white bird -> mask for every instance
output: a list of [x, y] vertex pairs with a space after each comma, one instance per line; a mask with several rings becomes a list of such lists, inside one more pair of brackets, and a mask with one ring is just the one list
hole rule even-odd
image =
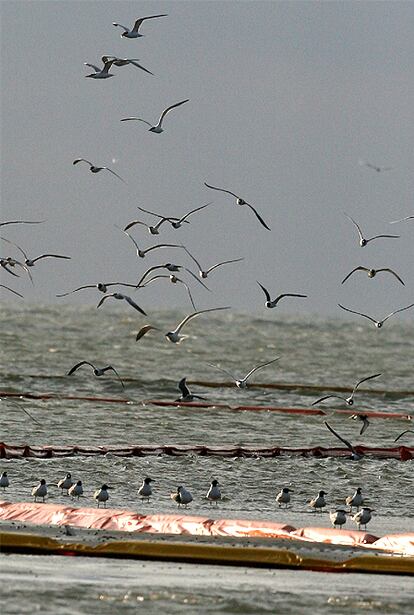
[[45, 479], [41, 479], [38, 485], [33, 488], [31, 493], [34, 497], [34, 501], [36, 502], [38, 497], [41, 497], [44, 503], [47, 492], [47, 487]]
[[139, 68], [149, 74], [153, 75], [153, 73], [138, 63], [140, 59], [134, 58], [131, 59], [127, 58], [119, 58], [115, 56], [103, 56], [101, 61], [105, 62], [109, 60], [112, 60], [113, 65], [120, 67], [128, 65], [132, 65]]
[[[32, 284], [34, 284], [32, 275], [26, 264], [22, 263], [11, 257], [4, 258], [0, 258], [0, 266], [6, 270], [7, 272], [15, 277], [21, 277], [10, 269], [17, 266], [23, 269], [27, 273]], [[9, 241], [2, 237], [1, 237], [5, 241]]]
[[161, 279], [165, 279], [169, 280], [173, 284], [181, 283], [186, 289], [191, 302], [193, 308], [196, 310], [196, 307], [188, 285], [174, 274], [168, 275], [163, 275], [159, 274], [161, 275], [156, 275], [146, 281], [139, 286], [140, 288], [145, 287], [157, 280]]
[[363, 160], [359, 160], [360, 167], [361, 166], [365, 166], [374, 170], [379, 173], [384, 171], [391, 170], [394, 168], [392, 167], [381, 167], [372, 164]]
[[128, 39], [138, 38], [144, 36], [139, 31], [140, 26], [145, 20], [162, 17], [167, 16], [167, 14], [159, 14], [161, 15], [156, 15], [140, 18], [136, 20], [132, 29], [115, 22], [113, 22], [113, 26], [122, 28], [125, 31], [121, 35], [121, 37], [130, 38]]
[[62, 255], [52, 254], [46, 253], [48, 254], [43, 254], [37, 257], [30, 259], [25, 252], [20, 246], [13, 242], [3, 237], [0, 238], [18, 249], [24, 258], [24, 263], [26, 267], [33, 267], [37, 261], [46, 258], [51, 258], [66, 259], [70, 260], [72, 257]]
[[121, 119], [120, 121], [128, 121], [132, 120], [139, 121], [143, 122], [149, 126], [150, 126], [149, 131], [159, 134], [159, 133], [163, 132], [162, 124], [165, 117], [171, 110], [189, 101], [189, 98], [174, 104], [163, 110], [161, 114], [157, 124], [153, 125], [147, 121], [141, 118], [135, 117], [129, 117]]
[[290, 493], [294, 490], [289, 489], [291, 488], [284, 487], [276, 496], [276, 501], [281, 509], [283, 503], [284, 504], [286, 509], [291, 499]]
[[187, 249], [188, 248], [184, 248], [187, 253], [192, 259], [198, 267], [199, 273], [200, 278], [206, 279], [211, 272], [217, 268], [223, 265], [242, 261], [245, 258], [240, 258], [228, 260], [220, 262], [217, 263], [206, 270], [203, 270], [200, 264], [196, 259]]
[[341, 508], [340, 508], [335, 511], [331, 511], [330, 514], [330, 519], [332, 523], [333, 527], [338, 526], [342, 529], [342, 527], [346, 522], [346, 511]]
[[113, 283], [104, 283], [100, 282], [96, 284], [84, 285], [73, 290], [68, 292], [56, 295], [56, 297], [63, 297], [73, 293], [84, 289], [95, 288], [102, 293], [107, 293], [108, 288], [115, 285], [124, 286], [134, 288], [138, 287], [136, 284], [132, 284], [119, 282]]
[[136, 253], [138, 257], [143, 258], [150, 252], [157, 249], [168, 248], [172, 247], [173, 248], [183, 248], [183, 245], [173, 244], [159, 244], [150, 247], [144, 250], [140, 249], [136, 241], [126, 230], [120, 229], [124, 234], [128, 236], [133, 243], [136, 249]]
[[245, 388], [248, 386], [247, 381], [251, 375], [260, 369], [277, 361], [281, 358], [279, 357], [272, 360], [258, 365], [251, 369], [244, 377], [239, 379], [230, 372], [216, 365], [210, 363], [206, 363], [210, 366], [215, 368], [229, 376], [234, 380], [237, 387], [240, 388]]
[[153, 271], [160, 269], [167, 269], [169, 272], [174, 273], [178, 272], [182, 269], [188, 273], [199, 283], [206, 289], [210, 292], [210, 290], [192, 271], [187, 268], [183, 266], [172, 263], [164, 263], [166, 264], [156, 265], [151, 267], [143, 274], [138, 282], [135, 286], [135, 288], [140, 288], [143, 284], [147, 276]]
[[266, 298], [265, 307], [269, 308], [273, 308], [277, 306], [278, 303], [282, 298], [287, 297], [298, 297], [305, 298], [308, 296], [301, 294], [291, 293], [287, 293], [281, 294], [273, 300], [271, 300], [270, 295], [268, 291], [262, 284], [257, 281], [257, 283], [262, 289], [264, 293]]
[[64, 479], [59, 480], [57, 484], [57, 487], [61, 489], [63, 495], [63, 490], [66, 490], [67, 494], [69, 492], [68, 491], [73, 485], [74, 484], [71, 478], [71, 473], [67, 473]]
[[0, 283], [0, 287], [5, 289], [9, 291], [22, 298], [24, 298], [24, 296], [18, 292], [5, 285], [1, 284]]
[[352, 406], [354, 403], [354, 396], [359, 386], [364, 382], [380, 376], [381, 376], [380, 372], [379, 374], [372, 375], [364, 378], [358, 381], [355, 385], [350, 396], [346, 398], [342, 396], [336, 395], [328, 395], [320, 398], [311, 404], [316, 405], [327, 399], [331, 398], [335, 398], [343, 400], [348, 406]]
[[145, 499], [149, 502], [150, 501], [150, 497], [152, 494], [152, 488], [150, 483], [153, 482], [153, 479], [146, 477], [138, 491], [138, 495], [141, 497], [142, 501]]
[[5, 491], [8, 486], [9, 488], [10, 482], [8, 476], [7, 471], [2, 472], [2, 473], [0, 477], [0, 487]]
[[414, 219], [414, 215], [410, 215], [400, 219], [392, 221], [389, 223], [392, 224], [398, 223], [400, 222], [409, 220]]
[[141, 313], [141, 314], [146, 315], [146, 312], [128, 296], [118, 292], [114, 292], [116, 293], [105, 294], [100, 300], [97, 306], [98, 309], [103, 303], [105, 301], [109, 298], [113, 298], [119, 300], [124, 300], [135, 309]]
[[147, 224], [143, 222], [138, 220], [134, 220], [129, 223], [125, 226], [123, 230], [127, 231], [131, 228], [136, 225], [141, 225], [146, 227], [149, 233], [153, 235], [157, 235], [159, 234], [159, 230], [162, 224], [168, 221], [168, 219], [166, 218], [162, 218], [154, 225], [147, 225]]
[[106, 79], [116, 75], [109, 72], [111, 67], [115, 60], [106, 58], [103, 55], [102, 60], [104, 65], [102, 69], [93, 64], [84, 62], [84, 65], [94, 70], [94, 73], [89, 74], [84, 76], [87, 78], [100, 79]]
[[217, 505], [219, 500], [221, 500], [222, 496], [220, 488], [219, 483], [215, 478], [214, 480], [212, 480], [209, 488], [206, 495], [206, 500], [207, 498], [210, 502], [210, 506], [214, 501], [217, 507]]
[[364, 524], [366, 532], [367, 528], [367, 523], [371, 520], [372, 516], [371, 513], [375, 510], [368, 507], [364, 507], [352, 517], [352, 519], [356, 524], [359, 531]]
[[398, 238], [401, 236], [386, 234], [382, 234], [374, 236], [370, 238], [365, 238], [359, 225], [354, 219], [344, 212], [345, 216], [354, 224], [357, 230], [359, 237], [359, 245], [362, 247], [366, 246], [367, 244], [373, 240], [380, 238]]
[[73, 374], [77, 369], [84, 365], [90, 366], [93, 370], [95, 376], [99, 377], [103, 375], [106, 371], [111, 370], [115, 373], [121, 384], [124, 389], [124, 384], [118, 373], [114, 367], [110, 365], [106, 366], [102, 368], [98, 368], [91, 363], [87, 361], [81, 361], [75, 365], [71, 368], [67, 375], [69, 376]]
[[231, 195], [236, 198], [236, 204], [241, 206], [246, 205], [253, 211], [259, 221], [267, 230], [271, 230], [267, 225], [263, 219], [252, 205], [231, 191], [212, 186], [204, 182], [205, 186], [211, 189], [223, 192]]
[[171, 493], [170, 497], [177, 503], [179, 508], [182, 505], [187, 506], [193, 499], [192, 494], [182, 486], [178, 486], [180, 487], [177, 487], [177, 491], [173, 493]]
[[378, 321], [370, 316], [348, 308], [339, 304], [338, 305], [340, 308], [348, 312], [356, 314], [368, 319], [375, 324], [376, 328], [381, 328], [386, 321], [392, 316], [397, 313], [401, 312], [413, 307], [414, 303], [408, 306], [398, 309], [394, 311], [389, 314], [383, 319]]
[[366, 271], [369, 278], [374, 278], [377, 273], [385, 271], [390, 273], [399, 280], [402, 285], [405, 285], [404, 281], [400, 278], [396, 272], [389, 268], [385, 268], [375, 269], [369, 268], [362, 266], [358, 266], [345, 276], [341, 283], [342, 284], [354, 273], [358, 271]]
[[82, 482], [83, 481], [79, 480], [69, 488], [68, 493], [72, 498], [76, 497], [79, 499], [83, 494], [83, 489]]
[[350, 513], [352, 513], [352, 508], [355, 507], [359, 510], [363, 503], [362, 488], [358, 487], [352, 496], [350, 496], [346, 497], [345, 501], [346, 505], [350, 506]]
[[101, 167], [97, 166], [93, 164], [89, 161], [85, 159], [81, 158], [73, 160], [73, 165], [75, 165], [82, 161], [88, 164], [90, 168], [89, 170], [93, 173], [97, 173], [103, 170], [107, 170], [122, 181], [124, 183], [126, 183], [124, 179], [111, 169], [110, 168], [105, 166]]
[[318, 496], [310, 501], [309, 504], [310, 507], [314, 508], [315, 511], [318, 511], [322, 512], [322, 508], [326, 506], [326, 501], [324, 496], [328, 494], [325, 491], [321, 490], [318, 492]]
[[186, 383], [186, 376], [179, 381], [178, 386], [179, 389], [181, 393], [181, 397], [175, 400], [177, 402], [182, 401], [187, 402], [191, 402], [195, 399], [198, 399], [205, 400], [207, 399], [198, 395], [192, 394], [188, 387]]
[[100, 489], [96, 490], [94, 493], [94, 498], [97, 502], [98, 504], [97, 503], [98, 508], [100, 507], [100, 503], [103, 502], [104, 506], [105, 509], [106, 507], [106, 502], [107, 502], [109, 498], [108, 489], [112, 488], [110, 487], [105, 484], [103, 484]]
[[170, 342], [175, 343], [179, 343], [188, 336], [180, 335], [180, 332], [183, 327], [194, 318], [204, 313], [212, 312], [222, 310], [230, 309], [230, 307], [220, 307], [216, 308], [212, 308], [198, 311], [186, 316], [177, 326], [173, 331], [168, 331], [165, 335]]

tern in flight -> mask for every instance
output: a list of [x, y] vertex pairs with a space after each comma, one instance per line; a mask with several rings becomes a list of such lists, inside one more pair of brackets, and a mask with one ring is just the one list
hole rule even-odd
[[192, 259], [198, 267], [199, 273], [200, 278], [206, 279], [211, 272], [217, 268], [223, 265], [242, 261], [245, 258], [240, 258], [229, 260], [224, 261], [217, 263], [206, 270], [203, 270], [201, 266], [194, 256], [185, 248], [184, 248], [187, 253]]
[[192, 305], [193, 309], [195, 310], [197, 309], [195, 305], [189, 288], [187, 284], [182, 280], [173, 274], [169, 275], [163, 275], [159, 274], [161, 275], [156, 275], [149, 279], [139, 286], [140, 288], [145, 287], [155, 281], [159, 279], [168, 279], [171, 283], [175, 284], [179, 283], [183, 284], [186, 289]]
[[124, 179], [118, 175], [118, 174], [108, 167], [105, 166], [103, 167], [96, 166], [89, 161], [85, 159], [81, 158], [73, 160], [73, 165], [75, 165], [79, 163], [80, 162], [84, 162], [88, 164], [90, 168], [89, 170], [93, 173], [97, 173], [103, 170], [107, 170], [108, 171], [117, 177], [124, 183], [126, 183]]
[[229, 194], [235, 197], [237, 205], [243, 206], [246, 205], [253, 211], [259, 221], [267, 230], [271, 230], [267, 225], [263, 219], [252, 205], [231, 191], [216, 187], [210, 185], [205, 182], [204, 183], [205, 186], [211, 189]]
[[133, 39], [134, 38], [138, 38], [144, 36], [139, 31], [140, 26], [145, 20], [163, 17], [168, 15], [166, 14], [161, 14], [139, 18], [136, 20], [132, 29], [115, 22], [112, 23], [113, 26], [122, 28], [125, 31], [121, 35], [121, 37]]
[[111, 67], [114, 62], [114, 59], [110, 59], [103, 55], [102, 60], [104, 65], [102, 69], [95, 65], [90, 63], [84, 63], [85, 66], [91, 68], [96, 72], [84, 76], [87, 78], [100, 79], [106, 79], [116, 75], [109, 72]]
[[[28, 275], [30, 279], [32, 284], [34, 284], [33, 279], [31, 273], [26, 264], [22, 263], [11, 257], [4, 258], [0, 258], [0, 266], [6, 270], [10, 274], [16, 277], [21, 277], [10, 269], [16, 266], [20, 267], [25, 270]], [[0, 238], [9, 243], [13, 243], [4, 238]]]
[[72, 367], [69, 371], [67, 375], [70, 376], [78, 369], [83, 365], [87, 365], [91, 367], [93, 371], [95, 376], [99, 377], [104, 375], [106, 371], [111, 370], [115, 373], [121, 384], [124, 389], [124, 384], [118, 373], [114, 367], [110, 365], [106, 366], [102, 368], [98, 368], [90, 362], [86, 361], [81, 361]]
[[[165, 333], [165, 337], [172, 343], [179, 343], [183, 340], [188, 336], [179, 334], [184, 326], [193, 319], [198, 316], [205, 313], [217, 311], [230, 309], [230, 307], [226, 307], [220, 307], [207, 309], [195, 312], [186, 316], [177, 326], [174, 330], [169, 332]], [[151, 325], [146, 325], [141, 328], [136, 337], [136, 341], [142, 338], [148, 331], [153, 330], [158, 330], [160, 329]]]
[[40, 224], [46, 221], [32, 221], [18, 220], [16, 221], [12, 221], [0, 222], [0, 227], [3, 226], [13, 224]]
[[308, 296], [307, 295], [292, 293], [285, 293], [280, 295], [273, 300], [271, 300], [270, 295], [266, 288], [260, 283], [257, 280], [257, 283], [262, 289], [266, 297], [265, 307], [269, 308], [273, 308], [277, 306], [278, 303], [282, 298], [287, 297], [298, 297], [305, 298]]
[[386, 317], [379, 321], [376, 320], [370, 316], [348, 308], [340, 304], [337, 305], [342, 309], [348, 312], [356, 314], [368, 319], [375, 324], [376, 328], [381, 328], [386, 321], [392, 316], [397, 313], [401, 312], [413, 307], [414, 303], [408, 306], [398, 309], [390, 313]]
[[390, 224], [393, 224], [409, 220], [414, 219], [414, 215], [410, 215], [400, 219], [396, 220], [390, 222]]
[[125, 66], [130, 64], [135, 66], [148, 73], [149, 74], [153, 75], [153, 73], [139, 64], [139, 59], [135, 58], [127, 59], [129, 58], [119, 58], [115, 56], [103, 56], [102, 61], [104, 62], [112, 60], [113, 65], [120, 67]]
[[362, 247], [366, 246], [370, 241], [380, 238], [399, 238], [400, 236], [388, 234], [382, 234], [374, 236], [370, 238], [366, 238], [363, 236], [362, 231], [359, 225], [358, 224], [354, 219], [344, 212], [346, 217], [354, 224], [357, 230], [359, 237], [359, 245]]
[[141, 250], [138, 245], [135, 239], [126, 231], [122, 229], [119, 229], [123, 232], [129, 237], [134, 244], [136, 249], [136, 253], [138, 257], [143, 258], [147, 255], [146, 254], [154, 250], [164, 248], [183, 248], [183, 246], [175, 244], [158, 244], [154, 246], [152, 246], [144, 250]]
[[339, 435], [325, 420], [324, 422], [325, 426], [327, 427], [332, 434], [342, 442], [344, 443], [347, 448], [351, 451], [351, 460], [357, 461], [362, 459], [365, 453], [361, 452], [357, 452], [357, 451], [353, 445], [347, 440]]
[[163, 132], [162, 124], [165, 117], [171, 110], [189, 101], [189, 98], [174, 104], [163, 110], [161, 114], [157, 124], [153, 125], [147, 121], [141, 118], [135, 117], [129, 117], [121, 119], [120, 121], [128, 121], [132, 120], [139, 121], [143, 122], [149, 126], [150, 126], [149, 131], [153, 132], [158, 134]]
[[35, 258], [30, 259], [21, 247], [7, 239], [3, 237], [0, 238], [17, 248], [24, 257], [24, 264], [28, 267], [33, 267], [37, 261], [46, 258], [52, 258], [65, 259], [69, 260], [72, 258], [68, 256], [59, 255], [55, 254], [43, 254]]
[[129, 296], [117, 292], [104, 295], [100, 300], [97, 306], [98, 309], [101, 306], [105, 300], [112, 297], [113, 298], [119, 300], [124, 300], [135, 309], [144, 315], [147, 315], [145, 311], [132, 300]]
[[159, 214], [145, 209], [139, 206], [137, 208], [141, 211], [159, 218], [164, 221], [167, 221], [176, 229], [180, 228], [183, 223], [189, 224], [187, 218], [191, 215], [198, 211], [203, 209], [212, 203], [208, 203], [204, 205], [196, 208], [187, 213], [180, 218], [174, 217], [168, 216], [170, 217], [163, 216]]
[[272, 360], [258, 365], [253, 368], [248, 372], [244, 378], [238, 379], [230, 372], [216, 365], [210, 363], [206, 363], [211, 367], [215, 368], [229, 376], [235, 381], [235, 383], [238, 388], [247, 388], [247, 381], [252, 374], [268, 365], [272, 364], [280, 359], [280, 356]]
[[191, 392], [188, 387], [186, 383], [186, 378], [184, 377], [179, 381], [178, 386], [179, 389], [181, 393], [181, 395], [178, 399], [174, 400], [177, 402], [182, 401], [187, 402], [191, 402], [195, 399], [206, 400], [206, 398], [193, 394]]
[[143, 222], [138, 220], [134, 220], [129, 223], [125, 226], [123, 230], [127, 231], [131, 228], [136, 225], [140, 225], [145, 226], [150, 234], [154, 235], [158, 235], [159, 233], [159, 229], [163, 223], [167, 222], [169, 220], [166, 218], [162, 218], [154, 225], [147, 225], [147, 224]]
[[354, 414], [348, 418], [355, 420], [359, 420], [363, 423], [360, 430], [359, 435], [362, 435], [368, 428], [370, 423], [366, 414]]
[[95, 284], [84, 285], [73, 290], [68, 292], [56, 295], [56, 297], [63, 297], [73, 293], [84, 289], [95, 288], [102, 293], [106, 293], [108, 288], [115, 285], [131, 287], [136, 289], [137, 285], [133, 284], [119, 282], [113, 283], [104, 283], [100, 282]]
[[320, 398], [311, 404], [316, 405], [327, 399], [334, 398], [340, 399], [344, 401], [348, 406], [352, 406], [354, 403], [354, 396], [357, 390], [362, 383], [375, 378], [376, 378], [382, 375], [380, 373], [373, 375], [364, 378], [358, 381], [353, 388], [352, 392], [350, 396], [346, 398], [342, 396], [336, 395], [328, 395]]
[[363, 266], [359, 266], [355, 268], [349, 273], [348, 273], [341, 283], [342, 284], [354, 273], [358, 271], [366, 271], [369, 278], [374, 278], [378, 272], [388, 272], [392, 274], [402, 285], [405, 285], [404, 281], [400, 278], [396, 272], [389, 268], [384, 268], [376, 269], [368, 268]]
[[360, 167], [361, 166], [365, 166], [374, 170], [379, 173], [380, 172], [391, 170], [393, 170], [393, 167], [380, 167], [376, 165], [370, 163], [363, 160], [359, 160]]
[[169, 272], [174, 273], [178, 272], [182, 269], [188, 273], [198, 282], [206, 289], [210, 291], [210, 290], [192, 271], [185, 267], [181, 265], [177, 265], [172, 263], [167, 263], [165, 264], [152, 266], [142, 275], [139, 281], [134, 287], [138, 288], [142, 286], [146, 277], [153, 271], [160, 269], [167, 269]]

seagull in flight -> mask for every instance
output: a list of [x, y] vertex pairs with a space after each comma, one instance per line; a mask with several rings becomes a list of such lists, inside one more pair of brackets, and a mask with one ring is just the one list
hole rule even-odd
[[405, 285], [404, 281], [400, 278], [396, 272], [389, 268], [385, 268], [375, 269], [369, 268], [362, 266], [358, 266], [345, 276], [341, 283], [342, 284], [354, 273], [358, 271], [363, 271], [367, 272], [368, 277], [371, 278], [375, 277], [377, 273], [385, 271], [390, 273], [403, 285]]
[[160, 269], [167, 269], [169, 272], [174, 273], [179, 272], [182, 268], [188, 273], [207, 290], [210, 291], [210, 290], [192, 271], [185, 267], [181, 265], [177, 265], [172, 263], [164, 263], [166, 264], [152, 266], [142, 275], [139, 281], [135, 287], [138, 288], [142, 286], [145, 279], [151, 272]]
[[396, 220], [390, 222], [390, 224], [393, 224], [409, 220], [414, 219], [414, 215], [410, 215], [400, 219]]
[[135, 309], [144, 315], [147, 315], [145, 311], [139, 306], [128, 296], [121, 293], [115, 292], [114, 293], [106, 294], [101, 298], [97, 306], [98, 309], [101, 306], [105, 300], [111, 297], [118, 300], [124, 300]]
[[351, 460], [357, 461], [362, 459], [364, 455], [365, 454], [361, 452], [357, 452], [354, 446], [347, 440], [339, 435], [328, 423], [329, 422], [324, 421], [325, 426], [330, 430], [332, 434], [342, 442], [344, 443], [347, 448], [351, 451]]
[[126, 183], [124, 179], [121, 177], [115, 172], [108, 167], [104, 166], [105, 167], [100, 167], [93, 164], [89, 161], [85, 159], [81, 158], [73, 160], [73, 165], [75, 165], [79, 163], [80, 162], [84, 162], [88, 164], [90, 168], [89, 170], [93, 173], [97, 173], [103, 170], [107, 170], [111, 173], [117, 177], [124, 183]]
[[375, 378], [381, 376], [380, 372], [379, 374], [372, 375], [364, 378], [358, 381], [355, 385], [350, 396], [346, 398], [342, 396], [336, 395], [328, 395], [320, 398], [311, 404], [316, 405], [327, 399], [331, 398], [335, 398], [343, 400], [348, 406], [352, 406], [354, 403], [354, 396], [357, 390], [362, 383]]
[[156, 275], [149, 279], [138, 287], [145, 287], [155, 281], [159, 279], [168, 279], [171, 283], [175, 284], [179, 283], [183, 284], [186, 289], [192, 305], [193, 309], [196, 310], [196, 306], [195, 305], [189, 288], [187, 284], [182, 280], [173, 274], [169, 275], [163, 275], [159, 274], [161, 275]]
[[381, 167], [372, 164], [363, 160], [359, 160], [360, 167], [361, 166], [365, 166], [374, 170], [379, 173], [380, 172], [391, 170], [393, 170], [394, 167]]
[[87, 78], [100, 79], [106, 79], [116, 75], [109, 72], [111, 67], [114, 62], [114, 59], [110, 59], [103, 55], [102, 60], [104, 65], [102, 69], [95, 65], [90, 63], [84, 63], [84, 65], [94, 70], [94, 73], [89, 74], [84, 76]]
[[215, 190], [229, 194], [236, 198], [236, 203], [241, 206], [246, 205], [253, 211], [259, 221], [267, 230], [271, 230], [267, 225], [263, 219], [252, 205], [245, 201], [245, 200], [234, 193], [228, 190], [212, 186], [204, 182], [204, 185], [209, 188]]
[[184, 248], [187, 253], [192, 259], [198, 267], [199, 273], [200, 278], [206, 279], [207, 278], [209, 273], [210, 273], [217, 268], [223, 265], [242, 261], [245, 258], [240, 258], [236, 259], [228, 260], [217, 263], [206, 270], [203, 270], [201, 266], [194, 256], [185, 248]]
[[362, 425], [360, 430], [359, 435], [362, 435], [368, 428], [370, 423], [366, 414], [354, 414], [348, 418], [362, 421]]
[[135, 66], [139, 68], [149, 74], [153, 75], [153, 73], [147, 69], [142, 66], [138, 63], [141, 60], [134, 58], [130, 59], [128, 58], [119, 58], [115, 56], [103, 56], [101, 61], [106, 62], [112, 60], [113, 65], [120, 67], [125, 66], [130, 64]]
[[121, 35], [121, 37], [130, 38], [130, 39], [137, 38], [144, 36], [145, 35], [140, 34], [139, 29], [141, 25], [145, 20], [163, 17], [168, 15], [166, 14], [159, 14], [161, 15], [156, 15], [139, 18], [136, 20], [132, 29], [115, 22], [112, 23], [113, 26], [122, 28], [125, 31]]
[[125, 231], [137, 224], [145, 225], [150, 233], [151, 234], [159, 234], [159, 229], [161, 225], [165, 222], [169, 222], [174, 229], [180, 228], [184, 222], [187, 222], [187, 218], [196, 212], [203, 209], [209, 205], [211, 205], [211, 202], [190, 211], [180, 218], [172, 217], [165, 217], [145, 209], [138, 207], [141, 211], [160, 218], [159, 222], [154, 226], [149, 226], [142, 222], [137, 220], [135, 220], [128, 224], [124, 229]]
[[374, 323], [377, 328], [381, 328], [386, 321], [392, 316], [397, 313], [404, 311], [410, 308], [414, 307], [414, 303], [408, 306], [398, 309], [390, 313], [386, 317], [379, 321], [376, 320], [370, 316], [348, 308], [340, 304], [337, 305], [342, 309], [348, 312], [356, 314], [368, 319]]
[[168, 247], [177, 248], [183, 248], [183, 246], [175, 244], [158, 244], [154, 246], [152, 246], [144, 250], [141, 250], [138, 245], [134, 238], [126, 231], [122, 229], [119, 229], [123, 232], [129, 237], [134, 244], [136, 249], [136, 253], [138, 257], [143, 258], [147, 255], [146, 254], [154, 250], [162, 248], [170, 248]]
[[253, 368], [248, 372], [244, 378], [239, 379], [235, 377], [232, 373], [216, 365], [210, 363], [206, 363], [211, 367], [215, 368], [229, 376], [234, 380], [237, 387], [240, 388], [247, 388], [247, 381], [252, 374], [268, 365], [272, 364], [280, 359], [280, 356], [272, 360], [258, 365]]
[[22, 298], [24, 298], [23, 295], [22, 295], [18, 292], [5, 285], [1, 284], [0, 283], [0, 287], [5, 289], [9, 291]]
[[370, 238], [366, 238], [363, 236], [362, 231], [359, 225], [358, 224], [354, 219], [344, 212], [346, 217], [354, 224], [357, 230], [359, 237], [359, 245], [362, 247], [366, 246], [370, 241], [380, 238], [399, 238], [400, 236], [388, 234], [382, 234], [374, 236]]
[[[230, 309], [230, 307], [217, 307], [194, 312], [194, 313], [187, 315], [177, 326], [174, 330], [169, 332], [165, 333], [165, 337], [172, 343], [179, 343], [188, 336], [179, 334], [183, 327], [193, 319], [202, 314], [216, 311]], [[151, 330], [159, 330], [159, 328], [151, 325], [146, 325], [141, 328], [136, 337], [136, 342], [140, 339], [147, 333]]]
[[31, 259], [29, 258], [22, 248], [13, 242], [3, 237], [0, 238], [17, 248], [24, 257], [24, 264], [28, 267], [33, 267], [37, 261], [46, 258], [51, 258], [66, 259], [70, 260], [72, 258], [68, 256], [59, 255], [55, 254], [43, 254], [35, 258]]
[[95, 288], [99, 291], [103, 293], [107, 293], [108, 288], [115, 285], [124, 286], [134, 288], [138, 287], [134, 284], [124, 283], [120, 282], [112, 283], [104, 283], [100, 282], [96, 284], [83, 285], [71, 291], [64, 293], [55, 295], [58, 297], [63, 297], [73, 293], [84, 289]]
[[[16, 277], [21, 277], [10, 269], [16, 266], [20, 267], [25, 270], [28, 275], [30, 279], [32, 284], [34, 284], [32, 276], [26, 264], [22, 263], [11, 257], [4, 258], [0, 258], [0, 266], [6, 270], [10, 274]], [[6, 238], [0, 238], [10, 243]]]
[[83, 365], [87, 365], [91, 367], [94, 373], [94, 375], [98, 377], [103, 376], [106, 371], [111, 370], [115, 373], [121, 384], [123, 388], [125, 388], [123, 382], [115, 368], [113, 366], [109, 365], [102, 368], [98, 368], [90, 362], [86, 361], [81, 361], [72, 367], [69, 371], [67, 375], [70, 376], [78, 369]]
[[150, 234], [154, 235], [158, 235], [159, 233], [159, 229], [163, 223], [167, 222], [169, 220], [166, 218], [162, 218], [154, 225], [147, 225], [147, 224], [143, 222], [138, 220], [134, 220], [129, 223], [125, 226], [123, 230], [127, 231], [131, 228], [136, 225], [140, 225], [145, 226]]
[[257, 281], [257, 283], [262, 289], [266, 297], [265, 307], [269, 308], [273, 308], [277, 306], [278, 303], [282, 298], [287, 297], [298, 297], [305, 298], [308, 296], [307, 295], [292, 293], [285, 293], [280, 295], [273, 300], [271, 300], [270, 295], [268, 291], [262, 284]]
[[182, 401], [187, 402], [191, 402], [195, 399], [206, 400], [206, 398], [196, 395], [192, 394], [189, 389], [186, 383], [186, 378], [184, 377], [179, 381], [178, 386], [179, 389], [181, 393], [181, 395], [178, 399], [174, 400], [177, 402]]
[[149, 131], [153, 132], [158, 134], [163, 132], [162, 124], [165, 117], [171, 110], [182, 105], [182, 104], [187, 103], [190, 99], [185, 99], [170, 106], [163, 110], [161, 114], [157, 124], [153, 125], [147, 121], [141, 118], [135, 117], [129, 117], [121, 119], [120, 121], [128, 121], [132, 120], [139, 121], [143, 122], [149, 126], [150, 126]]

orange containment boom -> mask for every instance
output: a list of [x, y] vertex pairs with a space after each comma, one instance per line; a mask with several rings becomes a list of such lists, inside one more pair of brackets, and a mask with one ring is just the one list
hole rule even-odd
[[[12, 459], [27, 458], [40, 458], [45, 459], [57, 457], [88, 456], [96, 456], [109, 454], [124, 457], [137, 457], [165, 455], [175, 456], [196, 455], [200, 456], [266, 458], [285, 456], [298, 456], [306, 458], [318, 458], [337, 457], [350, 458], [351, 452], [347, 447], [325, 447], [319, 446], [313, 447], [293, 448], [276, 446], [270, 447], [253, 447], [236, 445], [220, 446], [196, 445], [138, 445], [116, 446], [86, 446], [82, 445], [50, 446], [11, 445], [0, 442], [0, 458]], [[414, 459], [414, 447], [399, 446], [391, 447], [371, 447], [360, 445], [354, 445], [353, 450], [360, 455], [384, 459], [394, 459], [405, 461]]]

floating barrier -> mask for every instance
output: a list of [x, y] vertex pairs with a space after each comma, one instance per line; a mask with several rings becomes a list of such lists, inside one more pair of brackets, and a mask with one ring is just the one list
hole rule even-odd
[[[313, 527], [296, 529], [287, 524], [256, 520], [213, 519], [202, 517], [178, 515], [145, 515], [118, 509], [76, 508], [67, 506], [26, 502], [13, 503], [2, 501], [0, 505], [0, 521], [26, 522], [36, 525], [51, 525], [155, 535], [153, 540], [113, 541], [98, 545], [62, 542], [38, 535], [15, 532], [1, 532], [0, 541], [2, 551], [16, 551], [89, 555], [107, 555], [216, 563], [284, 566], [337, 571], [393, 572], [414, 575], [414, 533], [388, 535], [380, 538], [366, 532]], [[295, 552], [304, 543], [346, 546], [368, 554], [372, 549], [372, 555], [348, 558], [350, 553], [342, 552], [343, 561], [329, 559], [329, 550], [325, 553], [318, 551], [318, 557], [314, 558]], [[214, 542], [188, 542], [189, 537], [217, 537]], [[269, 546], [270, 539], [286, 540], [286, 549], [281, 549], [280, 544]], [[187, 538], [187, 542], [179, 543], [165, 535], [180, 535]], [[239, 539], [237, 544], [225, 542], [229, 538]], [[247, 539], [263, 539], [253, 545]], [[162, 543], [157, 539], [157, 535], [163, 537]], [[381, 556], [382, 551], [387, 557]]]
[[[111, 455], [123, 457], [139, 457], [159, 455], [181, 456], [190, 455], [224, 457], [230, 457], [269, 458], [283, 456], [292, 456], [308, 458], [317, 458], [338, 457], [349, 458], [351, 453], [348, 448], [318, 446], [314, 447], [294, 448], [274, 446], [270, 447], [250, 447], [235, 445], [222, 446], [192, 445], [139, 445], [117, 446], [85, 446], [79, 445], [51, 446], [10, 445], [0, 441], [0, 458], [10, 459], [29, 458], [45, 459], [59, 457]], [[360, 455], [383, 459], [395, 459], [406, 461], [414, 459], [414, 447], [399, 446], [386, 448], [382, 447], [371, 447], [360, 445], [355, 445], [353, 450]]]

